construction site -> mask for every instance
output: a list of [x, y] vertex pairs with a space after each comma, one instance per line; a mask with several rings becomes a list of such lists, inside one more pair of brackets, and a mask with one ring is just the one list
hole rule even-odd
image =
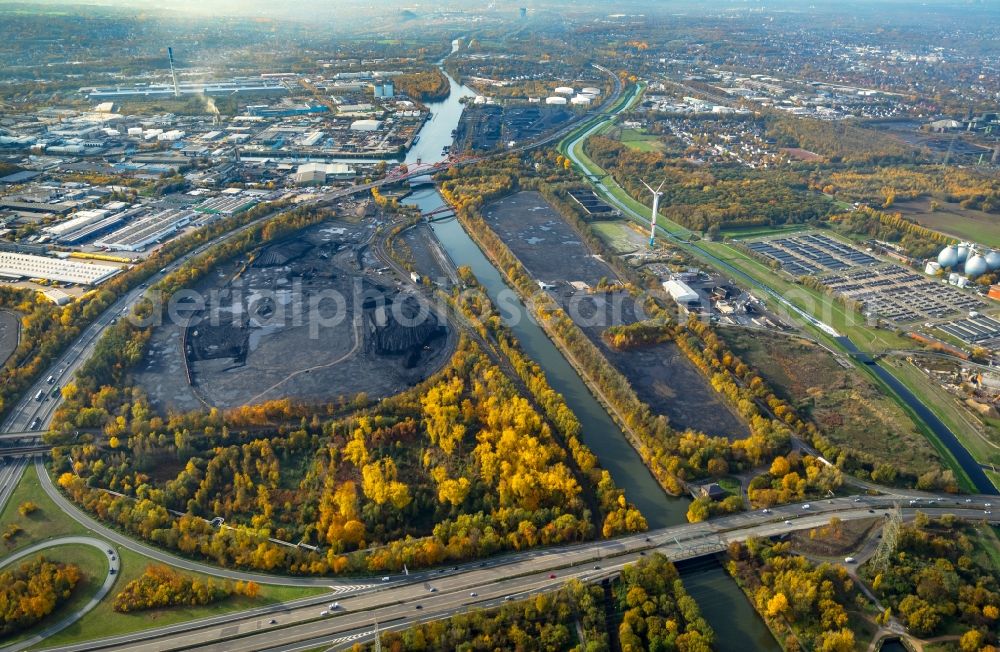
[[223, 264], [197, 286], [188, 311], [183, 304], [155, 331], [137, 376], [152, 400], [160, 409], [183, 410], [212, 406], [226, 408], [284, 398], [308, 402], [329, 401], [365, 393], [372, 399], [392, 395], [421, 381], [446, 363], [456, 340], [445, 319], [430, 308], [420, 293], [390, 272], [369, 248], [375, 224], [335, 221], [313, 227], [289, 239], [273, 243], [241, 259]]

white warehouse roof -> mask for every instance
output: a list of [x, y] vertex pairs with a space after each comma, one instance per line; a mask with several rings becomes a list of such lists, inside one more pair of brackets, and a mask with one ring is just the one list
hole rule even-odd
[[71, 260], [58, 259], [49, 257], [8, 252], [0, 252], [0, 275], [18, 278], [36, 278], [60, 282], [88, 285], [96, 285], [118, 273], [120, 268]]
[[664, 289], [671, 297], [675, 302], [683, 306], [692, 303], [700, 301], [700, 297], [692, 288], [682, 281], [671, 279], [662, 283]]
[[379, 120], [365, 119], [363, 120], [356, 120], [351, 124], [350, 129], [354, 131], [374, 131], [378, 130], [382, 123]]

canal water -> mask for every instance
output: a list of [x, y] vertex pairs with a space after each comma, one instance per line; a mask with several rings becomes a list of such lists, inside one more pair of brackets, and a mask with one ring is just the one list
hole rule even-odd
[[[501, 312], [526, 353], [541, 366], [550, 385], [563, 396], [584, 427], [581, 436], [626, 495], [644, 514], [652, 529], [686, 522], [687, 500], [667, 495], [649, 472], [620, 429], [589, 391], [577, 373], [529, 314], [520, 299], [457, 221], [453, 219], [433, 223], [432, 227], [439, 242], [456, 265], [469, 267]], [[705, 618], [716, 632], [716, 649], [722, 652], [744, 652], [748, 649], [777, 652], [781, 649], [739, 588], [717, 561], [706, 559], [681, 571], [685, 585], [699, 604]], [[475, 95], [473, 91], [459, 84], [449, 76], [451, 94], [445, 101], [427, 104], [434, 117], [422, 127], [419, 141], [406, 158], [406, 164], [441, 160], [443, 147], [453, 144], [452, 134], [464, 109], [461, 99]], [[426, 212], [439, 208], [445, 203], [434, 186], [417, 187], [406, 201]]]

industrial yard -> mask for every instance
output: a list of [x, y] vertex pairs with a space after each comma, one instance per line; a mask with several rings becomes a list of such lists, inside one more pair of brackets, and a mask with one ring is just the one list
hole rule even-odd
[[619, 352], [605, 345], [602, 335], [606, 327], [619, 323], [631, 323], [637, 320], [634, 301], [627, 292], [598, 293], [589, 291], [603, 279], [612, 283], [618, 280], [617, 275], [603, 260], [592, 254], [574, 230], [537, 192], [521, 192], [486, 205], [483, 210], [483, 216], [533, 276], [549, 290], [592, 341], [599, 346], [615, 367], [626, 376], [641, 399], [656, 413], [665, 415], [676, 430], [691, 429], [715, 436], [742, 438], [749, 434], [747, 427], [673, 343], [665, 343], [639, 350]]
[[391, 395], [422, 380], [446, 362], [453, 347], [453, 336], [443, 319], [431, 313], [420, 319], [422, 298], [388, 275], [367, 248], [374, 224], [335, 221], [314, 227], [291, 239], [269, 245], [249, 257], [222, 265], [208, 279], [195, 288], [207, 301], [204, 310], [193, 310], [155, 330], [146, 359], [140, 366], [139, 380], [155, 403], [167, 409], [182, 410], [207, 405], [227, 408], [285, 397], [307, 401], [330, 401], [339, 396], [350, 398], [362, 391], [373, 398]]

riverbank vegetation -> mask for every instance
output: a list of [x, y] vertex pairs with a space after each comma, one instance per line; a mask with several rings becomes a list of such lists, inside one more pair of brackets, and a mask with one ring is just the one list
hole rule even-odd
[[858, 613], [867, 607], [844, 567], [823, 563], [818, 565], [790, 552], [790, 542], [778, 543], [752, 538], [743, 543], [732, 543], [729, 548], [727, 570], [741, 587], [786, 651], [815, 650], [826, 652], [849, 652], [855, 649], [861, 617]]
[[833, 354], [814, 343], [802, 338], [736, 328], [720, 328], [718, 332], [735, 354], [756, 370], [781, 397], [795, 407], [796, 411], [816, 424], [823, 440], [814, 438], [822, 455], [847, 473], [886, 485], [907, 486], [934, 486], [930, 476], [921, 481], [924, 474], [942, 471], [942, 464], [937, 452], [898, 405], [853, 369], [840, 363]]
[[[442, 194], [454, 207], [468, 230], [534, 310], [544, 328], [560, 344], [636, 440], [633, 444], [653, 474], [669, 493], [680, 494], [687, 480], [709, 475], [709, 467], [746, 470], [762, 463], [787, 447], [790, 434], [787, 423], [762, 415], [754, 401], [739, 402], [739, 412], [750, 421], [751, 437], [732, 441], [722, 437], [714, 438], [693, 431], [675, 432], [662, 415], [655, 415], [637, 396], [625, 376], [608, 362], [602, 353], [548, 294], [541, 291], [517, 258], [482, 218], [478, 210], [484, 202], [512, 191], [524, 182], [512, 172], [491, 162], [491, 166], [470, 166], [449, 172], [442, 185]], [[712, 380], [713, 387], [725, 394], [739, 389], [721, 373], [727, 366], [713, 348], [722, 344], [713, 336], [713, 343], [683, 341], [691, 355], [703, 356], [700, 367]], [[541, 177], [529, 180], [529, 185], [535, 189], [548, 183], [548, 170], [543, 161], [537, 161]], [[691, 334], [708, 338], [710, 331], [692, 326]]]

